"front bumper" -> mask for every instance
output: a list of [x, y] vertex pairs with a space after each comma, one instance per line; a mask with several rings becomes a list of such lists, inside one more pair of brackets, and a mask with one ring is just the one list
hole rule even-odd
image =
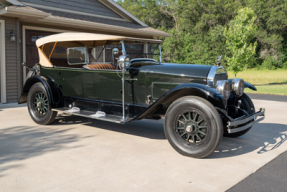
[[[256, 123], [263, 120], [265, 117], [265, 109], [263, 108], [259, 108], [261, 109], [257, 112], [251, 115], [242, 117], [228, 121], [227, 128], [228, 133], [234, 133], [238, 132], [243, 131], [251, 127]], [[256, 118], [259, 117], [258, 119]]]

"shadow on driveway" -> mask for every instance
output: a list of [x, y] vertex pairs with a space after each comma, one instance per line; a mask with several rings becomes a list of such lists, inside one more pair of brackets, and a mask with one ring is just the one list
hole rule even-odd
[[[214, 153], [207, 157], [208, 159], [219, 158], [223, 158], [245, 154], [250, 152], [256, 150], [258, 154], [262, 154], [277, 148], [281, 146], [287, 139], [287, 125], [281, 124], [259, 123], [254, 126], [249, 132], [242, 136], [237, 138], [233, 138], [223, 137], [222, 141], [218, 148], [216, 149]], [[75, 116], [63, 116], [58, 118], [58, 120], [54, 123], [55, 125], [79, 123], [84, 124], [90, 126], [94, 128], [98, 128], [137, 136], [160, 140], [166, 139], [164, 132], [163, 125], [163, 120], [142, 120], [133, 122], [129, 124], [118, 124], [96, 120]]]
[[21, 167], [20, 161], [45, 154], [51, 152], [71, 148], [82, 147], [80, 146], [69, 147], [68, 144], [75, 142], [83, 138], [79, 136], [74, 134], [67, 133], [72, 129], [65, 129], [57, 130], [49, 128], [49, 126], [45, 127], [35, 126], [36, 127], [19, 126], [0, 129], [0, 177], [5, 176], [4, 172], [12, 168]]
[[140, 120], [136, 121], [126, 124], [120, 124], [108, 122], [97, 120], [87, 118], [78, 116], [72, 116], [61, 114], [61, 115], [57, 117], [56, 121], [52, 124], [55, 125], [80, 124], [81, 124], [95, 128], [98, 128], [111, 131], [123, 133], [137, 136], [144, 137], [151, 139], [166, 139], [164, 132], [163, 125], [163, 120]]
[[224, 137], [221, 143], [214, 153], [206, 158], [223, 158], [227, 157], [236, 156], [248, 153], [255, 150], [257, 151], [257, 154], [262, 154], [268, 152], [272, 150], [280, 147], [287, 139], [287, 125], [281, 124], [259, 123], [254, 126], [249, 132], [242, 136], [237, 138], [230, 138]]

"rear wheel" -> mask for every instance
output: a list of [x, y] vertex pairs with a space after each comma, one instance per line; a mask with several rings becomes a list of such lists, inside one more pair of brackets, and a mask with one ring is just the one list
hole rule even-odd
[[57, 112], [51, 110], [51, 106], [48, 97], [47, 93], [42, 83], [38, 83], [34, 84], [29, 91], [27, 100], [28, 110], [30, 115], [34, 122], [38, 124], [45, 125], [52, 123], [55, 119]]
[[169, 107], [166, 113], [164, 126], [165, 134], [168, 140], [174, 149], [180, 153], [186, 156], [197, 158], [202, 158], [207, 156], [213, 152], [217, 147], [222, 139], [223, 131], [223, 127], [221, 119], [217, 111], [212, 104], [205, 100], [199, 97], [195, 97], [187, 96], [189, 97], [184, 97], [177, 100]]
[[[254, 105], [252, 101], [247, 94], [243, 93], [243, 95], [239, 98], [242, 102], [240, 107], [250, 114], [255, 113], [255, 109]], [[228, 133], [226, 129], [224, 132], [224, 136], [227, 137], [233, 137], [235, 138], [243, 135], [247, 133], [252, 127], [251, 125], [249, 128], [243, 131], [242, 131], [235, 133]]]

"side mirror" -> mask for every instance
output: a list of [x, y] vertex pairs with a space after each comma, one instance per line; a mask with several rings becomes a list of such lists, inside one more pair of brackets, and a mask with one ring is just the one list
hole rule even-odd
[[123, 55], [119, 57], [118, 62], [119, 67], [121, 70], [125, 70], [129, 68], [131, 64], [130, 59], [128, 55]]
[[67, 60], [69, 65], [87, 64], [89, 63], [89, 58], [88, 51], [87, 47], [76, 47], [72, 48], [68, 48], [67, 51]]
[[27, 67], [27, 66], [26, 62], [23, 62], [22, 65], [23, 67]]

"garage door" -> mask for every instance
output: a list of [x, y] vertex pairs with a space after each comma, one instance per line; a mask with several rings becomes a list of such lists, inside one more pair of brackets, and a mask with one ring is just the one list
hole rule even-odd
[[[26, 30], [26, 60], [27, 66], [31, 67], [35, 65], [35, 64], [39, 62], [38, 51], [35, 43], [37, 39], [54, 34], [56, 33], [54, 32], [39, 31], [31, 30]], [[26, 72], [27, 75], [28, 71], [28, 69]]]

